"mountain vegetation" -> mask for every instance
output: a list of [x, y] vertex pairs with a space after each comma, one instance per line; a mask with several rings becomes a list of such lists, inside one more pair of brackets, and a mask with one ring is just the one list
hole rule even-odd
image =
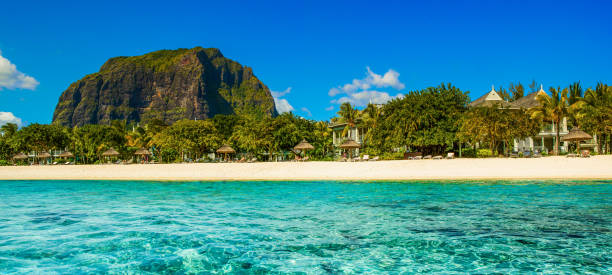
[[60, 97], [53, 116], [53, 123], [71, 127], [92, 124], [109, 124], [114, 120], [124, 120], [129, 123], [138, 122], [147, 123], [153, 120], [159, 120], [171, 124], [182, 119], [201, 119], [211, 118], [218, 114], [263, 114], [269, 116], [277, 115], [273, 98], [269, 90], [253, 73], [252, 69], [224, 57], [218, 49], [197, 47], [192, 49], [162, 50], [138, 56], [110, 58], [96, 73], [88, 75], [69, 86]]

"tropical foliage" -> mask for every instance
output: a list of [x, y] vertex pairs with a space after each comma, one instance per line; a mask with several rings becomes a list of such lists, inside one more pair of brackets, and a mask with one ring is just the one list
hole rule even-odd
[[[507, 154], [513, 140], [536, 135], [544, 124], [551, 123], [559, 133], [562, 120], [567, 118], [571, 127], [578, 127], [597, 136], [599, 151], [609, 153], [612, 146], [612, 87], [601, 83], [593, 89], [589, 88], [583, 92], [581, 84], [577, 82], [566, 88], [549, 88], [549, 94], [537, 94], [539, 106], [529, 110], [500, 108], [499, 106], [467, 108], [469, 100], [468, 93], [448, 84], [409, 92], [382, 105], [369, 104], [361, 110], [348, 103], [341, 104], [337, 117], [330, 119], [334, 123], [346, 123], [341, 135], [346, 136], [350, 129], [358, 129], [363, 138], [364, 146], [361, 152], [386, 158], [401, 158], [404, 152], [421, 152], [425, 154], [440, 154], [459, 151], [464, 147], [475, 156]], [[102, 161], [102, 153], [112, 147], [121, 154], [121, 159], [130, 159], [136, 150], [145, 147], [153, 153], [152, 159], [159, 162], [205, 161], [223, 144], [228, 144], [245, 157], [263, 160], [291, 159], [293, 155], [304, 153], [294, 151], [293, 147], [304, 139], [311, 143], [315, 149], [307, 153], [311, 159], [332, 159], [334, 150], [330, 122], [309, 120], [287, 113], [274, 117], [256, 113], [249, 115], [220, 115], [204, 120], [181, 120], [169, 125], [154, 119], [143, 125], [129, 124], [124, 121], [113, 121], [108, 125], [86, 125], [81, 127], [67, 128], [59, 125], [31, 124], [22, 128], [10, 123], [0, 126], [0, 159], [4, 164], [11, 160], [12, 156], [20, 152], [37, 154], [54, 150], [69, 150], [75, 155], [77, 163], [96, 163]], [[500, 90], [503, 97], [513, 101], [524, 96], [525, 88], [521, 83], [509, 85], [508, 91]], [[559, 153], [560, 135], [556, 134], [555, 153]], [[529, 86], [532, 92], [536, 91], [538, 84], [534, 81]]]

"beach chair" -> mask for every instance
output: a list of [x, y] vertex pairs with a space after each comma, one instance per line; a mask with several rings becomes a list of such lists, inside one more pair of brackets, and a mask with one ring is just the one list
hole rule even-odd
[[432, 155], [427, 155], [422, 158], [423, 159], [432, 159]]
[[435, 156], [431, 159], [440, 160], [444, 158], [440, 155], [436, 155], [438, 156]]
[[379, 159], [379, 157], [377, 156], [368, 160], [371, 161], [378, 161]]
[[253, 163], [257, 161], [257, 158], [255, 157], [247, 161], [249, 163]]
[[578, 155], [573, 153], [569, 153], [565, 156], [568, 158], [574, 158], [578, 156]]
[[369, 156], [370, 155], [364, 155], [362, 159], [362, 161], [368, 161], [370, 159]]
[[447, 153], [446, 159], [454, 159], [455, 157], [454, 152], [451, 152]]
[[244, 158], [243, 156], [241, 159], [236, 162], [240, 163], [244, 163], [246, 160], [245, 156]]
[[413, 157], [412, 156], [412, 160], [420, 160], [424, 158], [420, 155], [418, 155]]
[[531, 152], [529, 151], [524, 151], [523, 156], [526, 158], [530, 158], [531, 156]]
[[581, 153], [580, 157], [587, 158], [591, 157], [590, 156], [590, 151], [588, 150], [582, 150]]
[[354, 162], [357, 162], [361, 160], [359, 156], [355, 157], [351, 160]]
[[516, 151], [512, 151], [510, 154], [510, 158], [517, 158], [519, 157], [519, 153]]

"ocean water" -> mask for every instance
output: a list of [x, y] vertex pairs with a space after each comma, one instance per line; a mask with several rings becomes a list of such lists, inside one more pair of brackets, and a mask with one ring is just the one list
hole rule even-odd
[[328, 274], [366, 273], [370, 274], [537, 273], [612, 273], [612, 181], [568, 182], [501, 181], [475, 182], [146, 182], [120, 181], [0, 181], [0, 273], [31, 274], [109, 274], [210, 274], [221, 273], [244, 274]]

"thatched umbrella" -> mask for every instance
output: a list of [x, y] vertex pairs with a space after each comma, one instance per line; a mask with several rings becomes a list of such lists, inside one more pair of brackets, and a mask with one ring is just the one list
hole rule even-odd
[[47, 152], [42, 152], [35, 157], [39, 158], [49, 158], [52, 156]]
[[67, 151], [64, 152], [58, 155], [58, 157], [64, 158], [68, 159], [66, 158], [74, 158], [74, 156], [71, 152]]
[[19, 161], [21, 160], [28, 159], [28, 156], [21, 152], [19, 152], [19, 153], [13, 156], [13, 162], [14, 164], [16, 160]]
[[58, 157], [67, 158], [71, 158], [75, 156], [71, 153], [72, 152], [66, 151], [58, 155]]
[[308, 150], [313, 150], [314, 148], [314, 146], [313, 146], [304, 139], [300, 142], [300, 143], [296, 145], [293, 149], [297, 151], [298, 150], [304, 152]]
[[577, 149], [579, 153], [580, 147], [580, 141], [588, 140], [592, 139], [592, 136], [585, 132], [579, 129], [579, 127], [573, 127], [568, 134], [562, 137], [562, 141], [576, 142], [577, 144]]
[[50, 154], [47, 152], [42, 152], [36, 156], [36, 158], [41, 159], [47, 159], [52, 157], [51, 154]]
[[14, 156], [13, 157], [14, 160], [23, 160], [28, 158], [28, 156], [21, 152], [20, 152]]
[[115, 149], [111, 147], [111, 148], [102, 153], [102, 156], [108, 159], [119, 156], [121, 154], [115, 150]]
[[235, 152], [235, 150], [233, 148], [226, 144], [223, 145], [223, 146], [216, 150], [216, 152], [220, 154], [224, 154], [226, 156], [223, 158], [227, 159], [227, 154], [234, 154]]
[[139, 156], [140, 158], [144, 157], [146, 162], [147, 160], [148, 162], [148, 156], [153, 155], [145, 148], [140, 148], [134, 152], [134, 155]]
[[111, 147], [111, 148], [102, 153], [102, 156], [107, 157], [115, 157], [120, 155], [120, 153], [115, 150], [115, 149]]
[[348, 139], [342, 143], [339, 147], [343, 149], [348, 149], [349, 151], [349, 159], [353, 158], [352, 157], [352, 149], [361, 148], [361, 145], [355, 141], [351, 139]]

